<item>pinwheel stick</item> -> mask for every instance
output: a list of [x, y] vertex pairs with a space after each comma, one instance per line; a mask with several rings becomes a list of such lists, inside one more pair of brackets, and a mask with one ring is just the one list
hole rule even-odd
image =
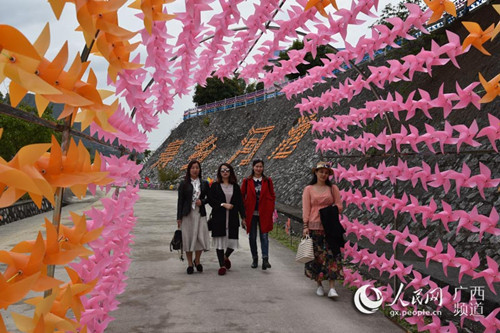
[[[58, 234], [59, 233], [61, 217], [62, 207], [62, 202], [64, 191], [64, 187], [57, 187], [55, 192], [54, 199], [55, 205], [53, 214], [52, 223], [55, 227]], [[62, 154], [66, 155], [69, 148], [71, 137], [72, 117], [72, 113], [64, 119], [62, 135], [61, 146]], [[81, 62], [83, 63], [87, 61], [92, 48], [99, 33], [99, 30], [97, 30], [96, 34], [89, 47], [85, 43], [81, 56]], [[55, 265], [48, 265], [47, 270], [47, 276], [54, 277], [55, 273]], [[44, 292], [44, 297], [46, 298], [52, 294], [52, 290], [50, 289]]]
[[23, 272], [20, 270], [10, 278], [7, 281], [7, 283], [9, 283], [14, 280], [17, 276], [22, 275]]

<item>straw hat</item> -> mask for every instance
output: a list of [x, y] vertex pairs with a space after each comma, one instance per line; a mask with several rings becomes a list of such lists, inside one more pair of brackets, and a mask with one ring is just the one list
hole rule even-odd
[[317, 163], [316, 167], [313, 167], [312, 169], [312, 173], [315, 173], [318, 169], [322, 169], [323, 168], [328, 170], [330, 175], [334, 175], [333, 174], [332, 164], [330, 162], [326, 162], [322, 161]]

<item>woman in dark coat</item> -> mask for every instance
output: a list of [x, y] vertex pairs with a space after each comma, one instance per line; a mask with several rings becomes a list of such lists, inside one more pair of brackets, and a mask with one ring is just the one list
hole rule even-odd
[[219, 166], [217, 173], [217, 181], [213, 183], [210, 189], [208, 197], [212, 210], [212, 227], [213, 247], [215, 245], [220, 267], [218, 273], [220, 275], [224, 275], [231, 266], [229, 258], [232, 252], [238, 247], [239, 221], [238, 213], [242, 219], [242, 226], [244, 226], [245, 220], [245, 213], [241, 194], [233, 168], [230, 164], [224, 163]]
[[241, 187], [247, 221], [247, 233], [249, 233], [249, 240], [251, 252], [253, 259], [252, 268], [257, 268], [258, 264], [257, 243], [257, 232], [259, 231], [262, 256], [263, 259], [262, 266], [263, 271], [271, 267], [269, 260], [269, 245], [268, 234], [273, 228], [273, 221], [272, 217], [275, 207], [275, 194], [272, 180], [264, 175], [264, 162], [260, 159], [255, 159], [252, 163], [252, 172], [250, 176], [244, 179]]
[[[188, 165], [185, 178], [181, 182], [178, 189], [177, 218], [178, 227], [182, 230], [182, 237], [183, 249], [186, 253], [188, 263], [187, 274], [192, 274], [194, 271], [193, 265], [200, 272], [204, 271], [200, 261], [202, 251], [209, 250], [209, 243], [210, 239], [208, 230], [205, 205], [208, 201], [208, 195], [209, 187], [208, 182], [202, 180], [201, 164], [197, 161], [193, 159]], [[195, 253], [195, 259], [194, 263], [192, 258], [193, 250]]]

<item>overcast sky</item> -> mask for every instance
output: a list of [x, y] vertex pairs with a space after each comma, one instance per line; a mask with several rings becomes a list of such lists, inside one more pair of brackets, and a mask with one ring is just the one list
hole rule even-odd
[[[0, 0], [0, 24], [8, 24], [18, 29], [33, 43], [47, 22], [50, 24], [51, 40], [49, 50], [45, 56], [48, 60], [53, 58], [67, 40], [69, 47], [69, 59], [73, 59], [74, 55], [83, 49], [84, 41], [82, 34], [75, 31], [78, 25], [76, 18], [75, 7], [72, 3], [66, 5], [59, 21], [55, 17], [47, 1], [37, 0], [22, 0], [16, 1]], [[174, 109], [168, 114], [161, 115], [159, 128], [149, 133], [150, 149], [154, 150], [167, 138], [171, 130], [181, 123], [184, 110], [194, 107], [192, 100], [192, 95], [175, 99]], [[118, 11], [120, 26], [133, 31], [143, 28], [141, 20], [133, 16], [139, 12], [125, 6]], [[90, 55], [91, 65], [97, 76], [100, 88], [108, 88], [106, 84], [107, 78], [107, 62], [101, 57]], [[348, 41], [355, 44], [359, 36], [366, 34], [368, 27], [374, 20], [361, 14], [361, 19], [367, 19], [367, 23], [362, 26], [351, 28], [348, 35]], [[246, 0], [238, 6], [243, 17], [248, 17], [253, 9], [253, 3], [260, 2], [257, 0]], [[167, 5], [169, 13], [181, 12], [185, 10], [184, 1], [179, 0]], [[181, 28], [180, 22], [176, 20], [170, 20], [167, 25], [169, 34], [177, 36]], [[3, 94], [8, 91], [8, 80], [0, 85], [0, 90]], [[141, 61], [144, 62], [145, 56], [145, 48], [140, 46], [136, 52], [141, 52]], [[379, 4], [379, 12], [387, 4], [390, 0], [381, 0]], [[211, 4], [215, 12], [221, 10], [217, 1]], [[292, 4], [296, 4], [294, 0], [290, 0], [285, 3], [284, 10]], [[208, 20], [212, 13], [202, 15], [202, 20]], [[275, 19], [286, 19], [285, 14], [279, 14]], [[176, 40], [169, 40], [169, 43], [174, 44]], [[247, 61], [252, 61], [250, 56]], [[266, 39], [262, 37], [261, 42]], [[259, 49], [255, 46], [254, 50]]]

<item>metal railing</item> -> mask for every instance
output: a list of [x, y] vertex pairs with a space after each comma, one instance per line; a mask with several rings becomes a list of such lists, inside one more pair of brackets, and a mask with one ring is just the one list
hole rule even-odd
[[276, 97], [282, 95], [281, 88], [285, 86], [289, 83], [296, 80], [286, 80], [279, 83], [276, 83], [275, 86], [253, 92], [243, 95], [233, 97], [200, 106], [186, 110], [183, 117], [184, 120], [198, 116], [205, 115], [215, 112], [244, 107], [268, 100]]

